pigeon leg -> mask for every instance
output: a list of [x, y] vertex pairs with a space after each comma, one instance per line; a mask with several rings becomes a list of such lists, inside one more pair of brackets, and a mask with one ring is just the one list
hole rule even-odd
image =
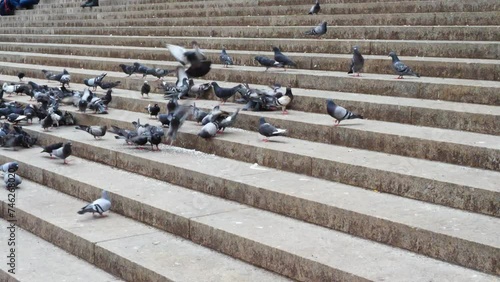
[[155, 146], [157, 147], [157, 151], [161, 151], [161, 149], [160, 149], [158, 144]]
[[358, 72], [356, 76], [356, 77], [360, 77], [360, 73]]
[[402, 77], [401, 75], [396, 78], [397, 79], [403, 79], [403, 75]]
[[69, 164], [69, 161], [68, 161], [65, 159], [64, 158], [63, 164]]
[[288, 113], [288, 112], [285, 108], [282, 112], [283, 115], [287, 115]]
[[334, 120], [334, 126], [338, 126], [340, 122], [338, 120]]
[[270, 141], [269, 140], [268, 138], [265, 138], [261, 141], [266, 142]]

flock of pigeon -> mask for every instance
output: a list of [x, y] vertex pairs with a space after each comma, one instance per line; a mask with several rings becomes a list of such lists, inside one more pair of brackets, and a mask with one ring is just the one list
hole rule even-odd
[[[193, 79], [202, 77], [210, 72], [212, 63], [201, 50], [197, 42], [192, 41], [192, 51], [173, 44], [167, 44], [166, 48], [181, 65], [174, 70], [150, 67], [141, 64], [137, 62], [132, 65], [119, 64], [120, 69], [129, 76], [139, 74], [144, 79], [149, 75], [157, 78], [168, 102], [166, 106], [166, 113], [161, 113], [161, 108], [157, 103], [148, 105], [145, 109], [151, 118], [155, 118], [160, 122], [161, 126], [140, 123], [140, 119], [132, 122], [133, 129], [126, 129], [115, 126], [87, 125], [79, 125], [69, 111], [63, 112], [59, 110], [59, 104], [74, 105], [82, 114], [89, 110], [97, 114], [108, 114], [108, 104], [112, 101], [112, 89], [120, 85], [120, 81], [105, 81], [107, 73], [103, 73], [95, 77], [86, 79], [82, 82], [88, 87], [82, 91], [68, 90], [71, 76], [66, 69], [59, 73], [42, 70], [47, 80], [61, 82], [61, 87], [49, 87], [45, 85], [39, 85], [31, 81], [26, 84], [4, 83], [0, 92], [0, 118], [5, 117], [8, 122], [2, 124], [0, 131], [0, 147], [21, 147], [30, 148], [37, 142], [37, 138], [31, 136], [18, 124], [24, 121], [31, 123], [36, 116], [43, 129], [48, 131], [52, 126], [76, 125], [76, 129], [85, 131], [97, 139], [102, 138], [108, 132], [115, 134], [115, 138], [141, 149], [149, 143], [152, 151], [159, 150], [159, 144], [164, 140], [172, 146], [175, 141], [179, 130], [186, 119], [192, 119], [202, 126], [198, 134], [199, 137], [207, 139], [214, 137], [235, 123], [240, 109], [232, 113], [222, 110], [221, 106], [229, 99], [239, 93], [240, 98], [234, 101], [245, 105], [240, 110], [263, 111], [281, 110], [283, 114], [288, 114], [287, 108], [294, 98], [291, 87], [286, 87], [276, 84], [264, 89], [255, 89], [245, 83], [229, 88], [222, 87], [216, 82], [195, 84]], [[255, 60], [267, 69], [297, 67], [296, 63], [273, 46], [274, 57], [256, 56]], [[326, 103], [326, 111], [334, 120], [335, 127], [344, 119], [363, 119], [363, 116], [352, 112], [336, 104], [331, 98]], [[60, 142], [43, 147], [42, 153], [48, 153], [51, 158], [62, 159], [65, 165], [72, 152], [72, 142]], [[193, 104], [178, 101], [190, 97], [198, 99], [206, 96], [210, 89], [222, 103], [207, 113]], [[82, 208], [77, 214], [83, 214], [89, 212], [103, 215], [112, 205], [107, 191], [102, 190], [102, 197]], [[4, 172], [4, 182], [9, 187], [17, 187], [23, 180], [16, 174], [14, 178], [9, 176], [19, 168], [18, 162], [10, 162], [1, 166], [0, 170]], [[287, 130], [277, 128], [260, 117], [257, 131], [268, 141], [269, 137], [286, 135]], [[354, 46], [348, 74], [359, 76], [365, 61], [358, 46]], [[398, 80], [406, 75], [421, 77], [399, 60], [395, 52], [390, 52], [393, 70], [399, 75]], [[26, 94], [38, 103], [24, 105], [14, 102], [5, 102], [3, 98], [4, 94]], [[319, 37], [327, 33], [327, 23], [324, 21], [317, 26], [304, 33]], [[219, 58], [225, 68], [235, 64], [223, 45]], [[141, 88], [141, 96], [149, 96], [151, 86], [146, 79]], [[176, 83], [166, 83], [162, 78], [174, 72], [177, 78]], [[310, 9], [309, 14], [318, 14], [322, 8], [318, 0]], [[98, 86], [107, 92], [102, 98], [94, 94]], [[18, 76], [21, 82], [26, 75], [20, 72]], [[169, 128], [165, 134], [164, 127]]]

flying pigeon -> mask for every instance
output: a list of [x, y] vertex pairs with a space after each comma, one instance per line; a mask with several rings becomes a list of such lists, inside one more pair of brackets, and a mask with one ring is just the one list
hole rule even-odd
[[53, 144], [43, 147], [43, 151], [42, 149], [41, 153], [48, 153], [50, 156], [50, 158], [53, 158], [53, 154], [52, 156], [53, 151], [58, 149], [62, 147], [63, 147], [63, 143], [61, 142]]
[[149, 97], [149, 94], [151, 90], [151, 86], [149, 85], [148, 81], [144, 81], [144, 83], [141, 88], [141, 95], [143, 98], [145, 94], [146, 95]]
[[70, 142], [66, 142], [63, 146], [57, 149], [52, 150], [52, 155], [60, 159], [63, 159], [65, 165], [66, 164], [67, 164], [66, 158], [70, 156], [72, 153], [72, 143]]
[[293, 100], [293, 95], [290, 87], [288, 87], [287, 86], [285, 95], [282, 96], [276, 99], [276, 105], [282, 108], [282, 113], [284, 114], [288, 114], [288, 112], [286, 109], [286, 108]]
[[211, 70], [211, 66], [212, 62], [210, 61], [204, 60], [195, 65], [191, 65], [186, 71], [187, 76], [191, 78], [197, 78], [205, 76]]
[[190, 114], [189, 107], [184, 105], [179, 105], [175, 110], [170, 121], [169, 128], [167, 132], [167, 141], [171, 141], [170, 142], [171, 147], [176, 139], [178, 131], [181, 127]]
[[268, 138], [263, 139], [264, 143], [269, 141], [268, 137], [278, 136], [282, 136], [286, 134], [287, 130], [285, 129], [278, 129], [272, 125], [266, 122], [264, 117], [260, 117], [259, 122], [259, 133], [264, 136]]
[[314, 14], [318, 14], [321, 8], [319, 2], [319, 0], [316, 0], [315, 5], [313, 5], [309, 11], [308, 15], [309, 14], [310, 15]]
[[98, 137], [102, 137], [106, 134], [107, 128], [107, 126], [90, 126], [81, 125], [74, 127], [77, 129], [85, 131], [92, 135], [96, 140], [97, 138]]
[[338, 126], [342, 120], [349, 119], [364, 119], [364, 117], [360, 115], [354, 113], [340, 106], [336, 105], [332, 99], [327, 99], [327, 113], [335, 119], [334, 126]]
[[326, 34], [327, 30], [327, 23], [328, 22], [324, 21], [322, 23], [315, 27], [310, 30], [306, 31], [305, 34], [308, 35], [314, 35], [318, 37], [318, 38], [322, 35]]
[[283, 67], [284, 69], [284, 65], [278, 62], [273, 59], [268, 58], [263, 56], [257, 56], [256, 55], [255, 60], [259, 62], [259, 64], [266, 67], [266, 72], [269, 68], [273, 67], [278, 68]]
[[226, 127], [229, 127], [233, 125], [234, 123], [235, 122], [240, 110], [240, 108], [239, 108], [232, 114], [226, 117], [219, 122], [219, 126], [218, 126], [221, 131], [224, 131]]
[[274, 55], [274, 60], [285, 66], [285, 72], [286, 70], [286, 66], [291, 66], [295, 67], [297, 66], [293, 61], [283, 54], [281, 52], [279, 48], [277, 47], [273, 47]]
[[226, 50], [223, 46], [219, 59], [220, 57], [220, 61], [224, 64], [224, 67], [228, 67], [228, 65], [233, 65], [233, 61], [231, 57], [227, 54]]
[[394, 70], [399, 76], [397, 79], [403, 79], [403, 75], [407, 75], [419, 77], [421, 76], [417, 73], [412, 71], [410, 67], [409, 67], [399, 60], [399, 59], [395, 52], [391, 51], [389, 54], [390, 57], [392, 57], [392, 66]]
[[19, 164], [16, 162], [10, 162], [6, 163], [1, 166], [0, 167], [1, 171], [3, 171], [5, 173], [13, 173], [17, 171], [19, 167]]
[[160, 108], [158, 105], [158, 104], [155, 103], [154, 105], [149, 104], [148, 107], [145, 108], [148, 112], [150, 116], [150, 117], [154, 117], [158, 118], [158, 115], [161, 109]]
[[364, 65], [364, 59], [360, 52], [359, 53], [359, 48], [358, 46], [354, 46], [353, 49], [353, 56], [350, 67], [348, 73], [348, 74], [357, 73], [357, 75], [355, 76], [359, 77], [360, 76], [360, 72]]
[[125, 74], [127, 74], [129, 78], [133, 73], [134, 75], [136, 68], [136, 66], [135, 65], [129, 66], [130, 65], [120, 64], [119, 66]]
[[111, 208], [111, 201], [109, 195], [107, 191], [103, 190], [102, 193], [101, 198], [100, 198], [85, 206], [79, 211], [77, 213], [81, 215], [87, 213], [91, 212], [94, 216], [94, 213], [98, 213], [101, 217], [106, 216], [102, 214], [107, 211]]

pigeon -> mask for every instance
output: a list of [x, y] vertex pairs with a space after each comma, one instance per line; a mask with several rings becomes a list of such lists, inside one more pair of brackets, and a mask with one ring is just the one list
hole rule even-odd
[[77, 129], [85, 131], [92, 135], [96, 140], [97, 138], [98, 137], [102, 137], [106, 134], [107, 128], [107, 126], [90, 126], [81, 125], [74, 127]]
[[284, 114], [288, 114], [288, 112], [286, 109], [287, 105], [289, 105], [293, 100], [293, 95], [290, 87], [288, 87], [287, 86], [285, 95], [282, 96], [276, 99], [276, 105], [282, 108], [282, 113]]
[[41, 122], [42, 128], [45, 130], [43, 131], [48, 131], [49, 128], [53, 126], [53, 121], [51, 117], [51, 115], [47, 115]]
[[284, 65], [278, 62], [273, 59], [268, 58], [263, 56], [257, 56], [256, 55], [255, 60], [259, 62], [259, 64], [266, 67], [266, 72], [269, 68], [273, 67], [277, 68], [284, 67]]
[[216, 136], [218, 129], [217, 125], [215, 123], [211, 122], [210, 122], [205, 125], [202, 128], [198, 134], [198, 136], [203, 137], [201, 138], [207, 139]]
[[135, 65], [129, 66], [130, 65], [121, 64], [119, 65], [123, 72], [128, 75], [129, 78], [133, 73], [134, 75], [136, 68], [136, 66]]
[[359, 53], [359, 48], [358, 46], [354, 46], [353, 49], [353, 56], [350, 67], [348, 73], [348, 74], [357, 73], [357, 75], [355, 76], [359, 77], [360, 76], [360, 72], [364, 65], [364, 59], [360, 52]]
[[176, 107], [175, 112], [174, 112], [170, 121], [169, 128], [167, 132], [167, 138], [166, 136], [167, 141], [171, 141], [170, 142], [171, 147], [176, 139], [176, 138], [178, 131], [181, 127], [190, 114], [189, 108], [190, 107], [183, 105]]
[[316, 0], [315, 6], [314, 4], [309, 11], [308, 15], [309, 14], [310, 15], [314, 14], [318, 14], [321, 9], [319, 2], [319, 0]]
[[227, 54], [226, 50], [223, 46], [219, 59], [220, 57], [220, 61], [224, 64], [224, 67], [228, 68], [228, 65], [233, 65], [233, 61], [231, 57]]
[[68, 158], [72, 153], [72, 143], [70, 142], [66, 142], [63, 146], [57, 149], [53, 149], [51, 154], [60, 159], [63, 159], [64, 162], [62, 163], [67, 164], [66, 158]]
[[8, 189], [17, 188], [22, 182], [22, 178], [17, 174], [9, 173], [5, 173], [4, 176], [4, 182], [6, 186]]
[[199, 78], [204, 76], [210, 72], [212, 63], [213, 62], [204, 60], [195, 65], [191, 65], [186, 71], [187, 76], [190, 78]]
[[48, 153], [50, 156], [50, 158], [53, 158], [52, 152], [55, 150], [59, 149], [59, 148], [63, 147], [63, 143], [61, 142], [53, 144], [43, 147], [43, 151], [42, 149], [41, 153]]
[[399, 59], [395, 52], [391, 51], [389, 54], [390, 57], [392, 57], [392, 66], [395, 72], [399, 75], [396, 79], [403, 79], [403, 75], [407, 75], [419, 77], [421, 76], [417, 73], [412, 71], [410, 67], [409, 67], [399, 60]]
[[20, 86], [21, 85], [10, 84], [6, 82], [5, 82], [2, 87], [2, 89], [4, 92], [10, 94], [7, 96], [11, 96], [12, 93], [16, 93], [15, 92]]
[[84, 84], [89, 87], [93, 87], [94, 92], [97, 88], [97, 87], [102, 80], [108, 74], [106, 73], [102, 73], [102, 74], [98, 76], [93, 78], [87, 79], [84, 80]]
[[152, 133], [151, 136], [148, 137], [148, 141], [151, 145], [151, 150], [154, 151], [154, 146], [156, 146], [157, 151], [160, 151], [159, 146], [159, 145], [162, 141], [163, 134], [156, 133]]
[[160, 108], [157, 103], [153, 105], [149, 104], [148, 107], [145, 108], [148, 112], [150, 116], [150, 117], [154, 117], [158, 118], [158, 115], [161, 109]]
[[21, 80], [25, 77], [25, 73], [21, 72], [19, 72], [17, 76], [18, 76], [20, 82], [21, 81], [23, 81]]
[[284, 66], [286, 72], [286, 66], [291, 66], [295, 67], [297, 66], [293, 61], [283, 54], [281, 52], [279, 48], [277, 47], [273, 47], [274, 56], [274, 60], [278, 62]]
[[109, 195], [107, 191], [103, 190], [102, 193], [101, 198], [100, 198], [85, 206], [79, 211], [77, 213], [81, 215], [87, 213], [91, 212], [93, 214], [98, 213], [101, 217], [106, 216], [102, 214], [107, 211], [111, 208], [111, 201]]
[[197, 67], [201, 62], [206, 60], [207, 59], [206, 57], [201, 51], [197, 42], [195, 41], [193, 41], [191, 42], [193, 49], [194, 50], [185, 52], [184, 55], [187, 60], [191, 65], [192, 66]]
[[148, 68], [143, 76], [144, 77], [148, 75], [150, 75], [154, 76], [158, 78], [158, 80], [162, 79], [164, 76], [168, 75], [171, 71], [166, 69], [156, 68]]
[[14, 113], [12, 113], [7, 116], [7, 121], [8, 121], [15, 124], [19, 123], [20, 121], [27, 120], [27, 116]]
[[287, 130], [285, 129], [278, 129], [272, 125], [266, 122], [264, 117], [260, 117], [259, 122], [259, 133], [268, 138], [263, 139], [264, 143], [269, 141], [268, 137], [278, 136], [282, 136], [286, 134]]
[[187, 59], [185, 55], [185, 54], [187, 51], [186, 49], [180, 46], [175, 45], [171, 44], [166, 44], [166, 47], [175, 59], [184, 66], [188, 63]]
[[[133, 144], [137, 146], [141, 146], [145, 145], [148, 141], [148, 139], [149, 137], [145, 135], [137, 135], [135, 136], [130, 136], [126, 137], [122, 136], [115, 136], [115, 139], [125, 139], [125, 142], [130, 145]], [[136, 148], [140, 149], [139, 147]]]
[[69, 83], [71, 79], [71, 77], [69, 73], [65, 68], [62, 73], [56, 75], [51, 72], [46, 70], [42, 70], [42, 71], [45, 75], [46, 78], [50, 81], [50, 80], [54, 80], [60, 82], [63, 86], [66, 85], [69, 87]]
[[143, 76], [144, 78], [147, 74], [148, 69], [149, 69], [148, 67], [141, 64], [137, 62], [134, 63], [135, 71], [136, 73], [143, 74]]
[[6, 163], [1, 166], [0, 167], [1, 171], [3, 171], [5, 173], [13, 173], [17, 171], [19, 167], [19, 164], [16, 162], [10, 162]]
[[192, 108], [192, 115], [197, 123], [200, 123], [203, 119], [204, 117], [208, 115], [208, 113], [196, 107], [195, 103], [193, 103]]
[[327, 30], [327, 23], [328, 22], [324, 21], [317, 26], [313, 28], [312, 29], [305, 32], [306, 35], [314, 35], [318, 37], [318, 38], [322, 35], [326, 34]]
[[233, 114], [226, 117], [219, 122], [219, 129], [222, 131], [224, 131], [226, 127], [229, 127], [233, 125], [234, 123], [235, 122], [240, 110], [240, 108], [238, 108]]
[[107, 110], [108, 105], [112, 100], [112, 89], [108, 89], [105, 95], [101, 100], [102, 102], [106, 107]]
[[114, 126], [112, 125], [110, 130], [108, 131], [110, 132], [119, 135], [117, 136], [122, 136], [126, 138], [130, 138], [138, 135], [137, 131], [136, 130], [132, 130], [122, 129], [116, 126]]
[[205, 125], [213, 120], [213, 116], [217, 115], [221, 112], [220, 110], [220, 106], [218, 105], [216, 105], [209, 114], [202, 118], [201, 123], [203, 125]]
[[206, 91], [207, 91], [213, 86], [209, 83], [197, 84], [195, 86], [194, 82], [192, 87], [191, 85], [189, 92], [187, 93], [190, 95], [194, 95], [195, 97], [195, 99], [199, 99], [201, 97], [205, 95]]
[[98, 86], [99, 86], [104, 90], [111, 89], [115, 87], [116, 87], [121, 84], [121, 81], [109, 82], [104, 82], [100, 81], [98, 84]]
[[222, 100], [222, 104], [223, 104], [231, 97], [236, 94], [241, 87], [241, 84], [231, 88], [223, 88], [218, 85], [217, 82], [212, 82], [211, 84], [213, 87], [214, 92], [216, 96]]
[[328, 99], [327, 102], [327, 113], [335, 119], [334, 126], [338, 126], [342, 120], [349, 119], [364, 119], [364, 117], [360, 115], [351, 112], [344, 108], [340, 106], [336, 105], [332, 99]]
[[144, 83], [141, 88], [141, 95], [143, 98], [145, 94], [146, 95], [149, 97], [149, 94], [151, 90], [151, 86], [149, 85], [148, 81], [144, 81]]

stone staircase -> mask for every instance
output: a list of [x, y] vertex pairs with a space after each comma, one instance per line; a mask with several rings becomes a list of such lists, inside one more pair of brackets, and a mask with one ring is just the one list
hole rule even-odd
[[[19, 173], [25, 180], [17, 192], [16, 203], [20, 263], [16, 275], [8, 275], [6, 264], [0, 262], [0, 278], [24, 281], [75, 281], [91, 278], [106, 281], [500, 281], [500, 4], [494, 0], [463, 1], [322, 0], [322, 12], [314, 17], [306, 14], [313, 1], [295, 0], [175, 1], [161, 0], [100, 0], [100, 6], [84, 10], [73, 0], [45, 0], [30, 11], [17, 11], [15, 16], [0, 17], [0, 82], [18, 82], [17, 72], [27, 73], [25, 80], [47, 85], [41, 69], [58, 72], [65, 68], [72, 74], [71, 89], [84, 90], [83, 80], [107, 71], [106, 80], [123, 82], [114, 92], [109, 115], [81, 114], [68, 105], [61, 108], [71, 112], [80, 123], [131, 127], [130, 121], [139, 119], [157, 125], [143, 110], [150, 103], [159, 103], [164, 111], [166, 103], [159, 88], [149, 99], [141, 99], [139, 90], [144, 80], [121, 73], [118, 64], [138, 61], [146, 65], [172, 69], [178, 65], [165, 47], [166, 43], [188, 46], [195, 39], [214, 63], [209, 74], [195, 82], [217, 81], [223, 86], [234, 86], [243, 82], [262, 89], [271, 83], [291, 84], [295, 98], [289, 115], [273, 112], [241, 112], [234, 127], [209, 142], [196, 136], [201, 126], [188, 120], [181, 129], [175, 147], [163, 145], [160, 152], [130, 148], [108, 134], [100, 141], [72, 127], [60, 127], [45, 133], [37, 124], [23, 126], [28, 133], [39, 136], [40, 146], [69, 139], [74, 144], [69, 166], [40, 155], [38, 149], [0, 150], [0, 163], [15, 160], [20, 163]], [[272, 56], [272, 45], [277, 45], [298, 64], [298, 69], [264, 71], [254, 60], [255, 55]], [[110, 192], [113, 204], [110, 216], [100, 219], [75, 214], [78, 208], [98, 197], [103, 188]], [[325, 110], [327, 97], [353, 111], [361, 113], [368, 119], [346, 121], [336, 128]], [[289, 135], [264, 144], [256, 132], [260, 115], [277, 126], [288, 129]], [[423, 77], [395, 80], [388, 54], [392, 50]], [[367, 63], [360, 79], [346, 75], [353, 45], [359, 45]], [[302, 33], [322, 20], [329, 22], [329, 30], [322, 40], [307, 38]], [[237, 65], [224, 69], [217, 59], [223, 44]], [[219, 103], [212, 94], [207, 100], [196, 100], [197, 106], [208, 110]], [[0, 216], [7, 219], [8, 196], [3, 196]], [[243, 105], [230, 102], [220, 107], [232, 113]], [[2, 234], [2, 258], [7, 256], [7, 234]], [[4, 98], [32, 104], [26, 95]], [[42, 267], [35, 257], [42, 255], [48, 266]], [[2, 231], [9, 224], [1, 220]], [[57, 265], [58, 258], [67, 263]]]

